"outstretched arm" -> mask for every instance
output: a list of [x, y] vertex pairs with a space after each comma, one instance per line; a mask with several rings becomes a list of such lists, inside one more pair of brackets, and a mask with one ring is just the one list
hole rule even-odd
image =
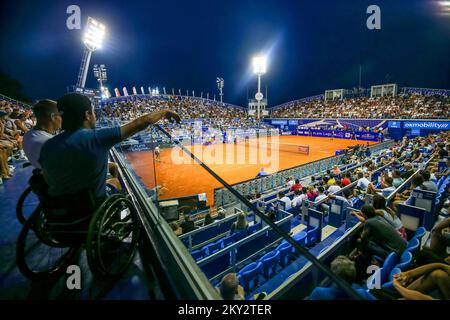
[[153, 112], [140, 117], [126, 124], [121, 127], [121, 135], [122, 141], [145, 129], [150, 125], [151, 125], [163, 118], [166, 118], [170, 120], [174, 120], [179, 123], [181, 121], [180, 116], [176, 113], [172, 111], [168, 110], [162, 110]]

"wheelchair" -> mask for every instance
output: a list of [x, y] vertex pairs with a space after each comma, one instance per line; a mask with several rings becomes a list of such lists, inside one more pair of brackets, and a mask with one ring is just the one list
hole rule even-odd
[[[24, 225], [26, 221], [38, 207], [40, 202], [39, 194], [45, 193], [46, 189], [46, 184], [40, 169], [34, 169], [32, 176], [29, 181], [29, 185], [24, 191], [19, 198], [16, 205], [16, 216], [19, 222]], [[28, 162], [23, 165], [24, 169], [32, 164]]]
[[112, 195], [101, 201], [96, 201], [92, 192], [85, 190], [73, 195], [56, 197], [40, 196], [40, 202], [29, 218], [25, 220], [17, 241], [16, 252], [16, 261], [20, 272], [30, 280], [46, 280], [58, 277], [63, 274], [71, 263], [76, 263], [76, 259], [82, 248], [86, 249], [87, 262], [93, 275], [105, 278], [113, 278], [121, 275], [127, 268], [133, 259], [139, 236], [140, 226], [136, 210], [129, 197], [119, 194]]

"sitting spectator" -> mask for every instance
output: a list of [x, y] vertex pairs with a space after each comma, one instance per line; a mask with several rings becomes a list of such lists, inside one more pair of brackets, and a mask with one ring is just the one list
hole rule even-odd
[[246, 231], [249, 225], [248, 224], [245, 213], [240, 213], [237, 218], [237, 221], [232, 224], [230, 230], [230, 234], [232, 234], [235, 232], [241, 232]]
[[[332, 272], [352, 286], [361, 297], [367, 300], [376, 300], [372, 295], [362, 288], [355, 284], [357, 274], [356, 269], [354, 262], [347, 257], [343, 256], [339, 256], [332, 261], [330, 268]], [[331, 287], [318, 287], [313, 290], [310, 296], [310, 300], [346, 300], [351, 299], [345, 291], [339, 287], [333, 284]]]
[[[332, 180], [330, 179], [328, 183], [330, 185], [328, 189], [328, 191], [327, 189], [328, 194], [332, 194], [340, 191], [341, 189], [341, 187], [339, 186], [337, 181], [333, 178]], [[330, 181], [334, 181], [331, 185], [330, 182]]]
[[446, 300], [450, 300], [450, 267], [448, 264], [438, 263], [432, 263], [430, 264], [424, 265], [414, 269], [394, 275], [393, 283], [394, 287], [402, 297], [408, 300], [430, 300], [434, 299], [430, 294], [437, 291], [440, 296], [438, 298]]
[[280, 191], [278, 194], [279, 201], [281, 201], [283, 202], [285, 206], [285, 210], [287, 210], [291, 209], [291, 200], [283, 193], [285, 192]]
[[26, 155], [31, 164], [36, 168], [40, 168], [40, 165], [38, 161], [41, 149], [44, 143], [55, 135], [57, 131], [61, 128], [61, 117], [58, 111], [56, 102], [51, 100], [42, 100], [34, 105], [33, 112], [37, 119], [36, 126], [25, 134], [23, 140], [23, 147]]
[[318, 190], [318, 194], [315, 200], [315, 202], [318, 202], [328, 197], [327, 196], [326, 194], [325, 196], [325, 191], [323, 186], [320, 186], [316, 189]]
[[430, 249], [435, 253], [441, 256], [446, 255], [446, 250], [450, 245], [450, 218], [446, 218], [440, 222], [432, 229], [431, 234], [431, 238]]
[[294, 179], [292, 178], [294, 177], [288, 177], [286, 181], [286, 186], [290, 188], [292, 188], [292, 187], [295, 183]]
[[384, 174], [382, 174], [381, 181], [381, 189], [376, 189], [372, 183], [369, 184], [368, 189], [369, 190], [373, 193], [380, 193], [384, 197], [388, 198], [391, 193], [395, 191], [395, 187], [392, 186], [393, 181], [392, 177], [390, 177]]
[[401, 176], [401, 174], [400, 170], [396, 169], [392, 172], [392, 176], [393, 180], [392, 185], [394, 188], [398, 188], [404, 181]]
[[334, 165], [331, 171], [331, 173], [335, 176], [339, 175], [340, 173], [341, 175], [341, 171], [340, 168], [336, 165]]
[[204, 221], [203, 226], [206, 226], [214, 222], [214, 219], [212, 218], [210, 213], [207, 213], [204, 218]]
[[198, 228], [195, 225], [194, 221], [191, 220], [191, 216], [188, 214], [183, 214], [183, 221], [179, 226], [182, 230], [182, 234], [184, 234], [192, 231]]
[[421, 170], [420, 173], [420, 174], [423, 178], [424, 181], [423, 181], [422, 185], [425, 186], [426, 190], [429, 191], [434, 192], [438, 192], [438, 188], [436, 184], [432, 181], [430, 179], [431, 176], [429, 171], [425, 170]]
[[355, 195], [357, 195], [361, 193], [365, 193], [367, 190], [370, 183], [370, 181], [366, 178], [364, 173], [361, 171], [359, 171], [357, 175], [358, 178], [357, 185], [355, 189]]
[[314, 186], [310, 186], [307, 193], [308, 200], [314, 202], [317, 196], [318, 196], [318, 192], [315, 190]]
[[344, 174], [344, 178], [341, 181], [341, 186], [342, 188], [352, 183], [351, 178], [351, 174], [347, 172], [347, 173]]
[[236, 274], [234, 273], [229, 273], [223, 277], [219, 287], [218, 290], [223, 300], [244, 300], [244, 290], [242, 286], [240, 285]]
[[361, 244], [360, 251], [376, 255], [384, 259], [392, 251], [396, 252], [400, 257], [406, 247], [406, 242], [401, 237], [396, 229], [391, 226], [386, 220], [378, 215], [373, 207], [371, 206], [364, 205], [361, 211], [365, 217], [364, 228], [359, 243]]
[[295, 179], [295, 184], [291, 186], [293, 187], [290, 188], [290, 191], [293, 191], [302, 189], [302, 184], [301, 186], [300, 181], [299, 179]]
[[305, 187], [304, 186], [300, 192], [300, 190], [296, 190], [294, 193], [294, 196], [292, 200], [292, 208], [297, 208], [301, 206], [302, 202], [307, 200], [308, 199], [307, 194], [307, 190], [309, 190]]
[[395, 228], [400, 234], [405, 241], [407, 239], [406, 230], [403, 226], [402, 222], [401, 221], [394, 211], [387, 207], [386, 206], [386, 200], [383, 196], [376, 194], [375, 194], [373, 198], [373, 206], [377, 214], [381, 216]]
[[410, 163], [406, 163], [404, 166], [405, 170], [401, 176], [402, 179], [405, 180], [406, 180], [414, 174], [414, 170], [412, 165]]

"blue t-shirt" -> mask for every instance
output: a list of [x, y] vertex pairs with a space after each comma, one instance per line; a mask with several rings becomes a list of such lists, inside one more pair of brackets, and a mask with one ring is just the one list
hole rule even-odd
[[45, 176], [49, 185], [49, 192], [50, 196], [57, 196], [67, 194], [73, 194], [85, 189], [92, 190], [97, 198], [103, 198], [106, 194], [106, 181], [108, 166], [108, 152], [113, 146], [121, 141], [121, 134], [120, 127], [112, 127], [114, 128], [92, 129], [80, 129], [74, 132], [64, 132], [48, 140], [42, 147], [39, 160]]

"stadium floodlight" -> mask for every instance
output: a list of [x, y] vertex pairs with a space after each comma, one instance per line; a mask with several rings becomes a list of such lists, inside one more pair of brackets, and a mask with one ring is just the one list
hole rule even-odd
[[102, 47], [106, 29], [104, 25], [96, 20], [90, 17], [88, 18], [83, 37], [83, 42], [85, 46], [85, 49], [78, 77], [77, 87], [84, 88], [92, 52]]
[[259, 121], [260, 117], [260, 111], [261, 107], [260, 105], [262, 98], [263, 100], [263, 95], [261, 92], [261, 76], [266, 73], [267, 69], [267, 58], [264, 56], [255, 56], [252, 61], [253, 63], [253, 68], [254, 72], [258, 77], [258, 91], [256, 95], [255, 94], [255, 98], [257, 101], [257, 118]]
[[224, 83], [224, 79], [219, 77], [218, 78], [217, 76], [216, 81], [219, 91], [220, 99], [221, 103], [223, 103], [223, 93]]
[[86, 46], [89, 50], [94, 51], [102, 47], [103, 42], [105, 34], [105, 26], [96, 20], [90, 17], [89, 16], [88, 20], [84, 35], [83, 41]]
[[265, 56], [257, 56], [253, 57], [253, 69], [255, 74], [260, 75], [264, 74], [266, 73], [267, 65], [267, 60]]

